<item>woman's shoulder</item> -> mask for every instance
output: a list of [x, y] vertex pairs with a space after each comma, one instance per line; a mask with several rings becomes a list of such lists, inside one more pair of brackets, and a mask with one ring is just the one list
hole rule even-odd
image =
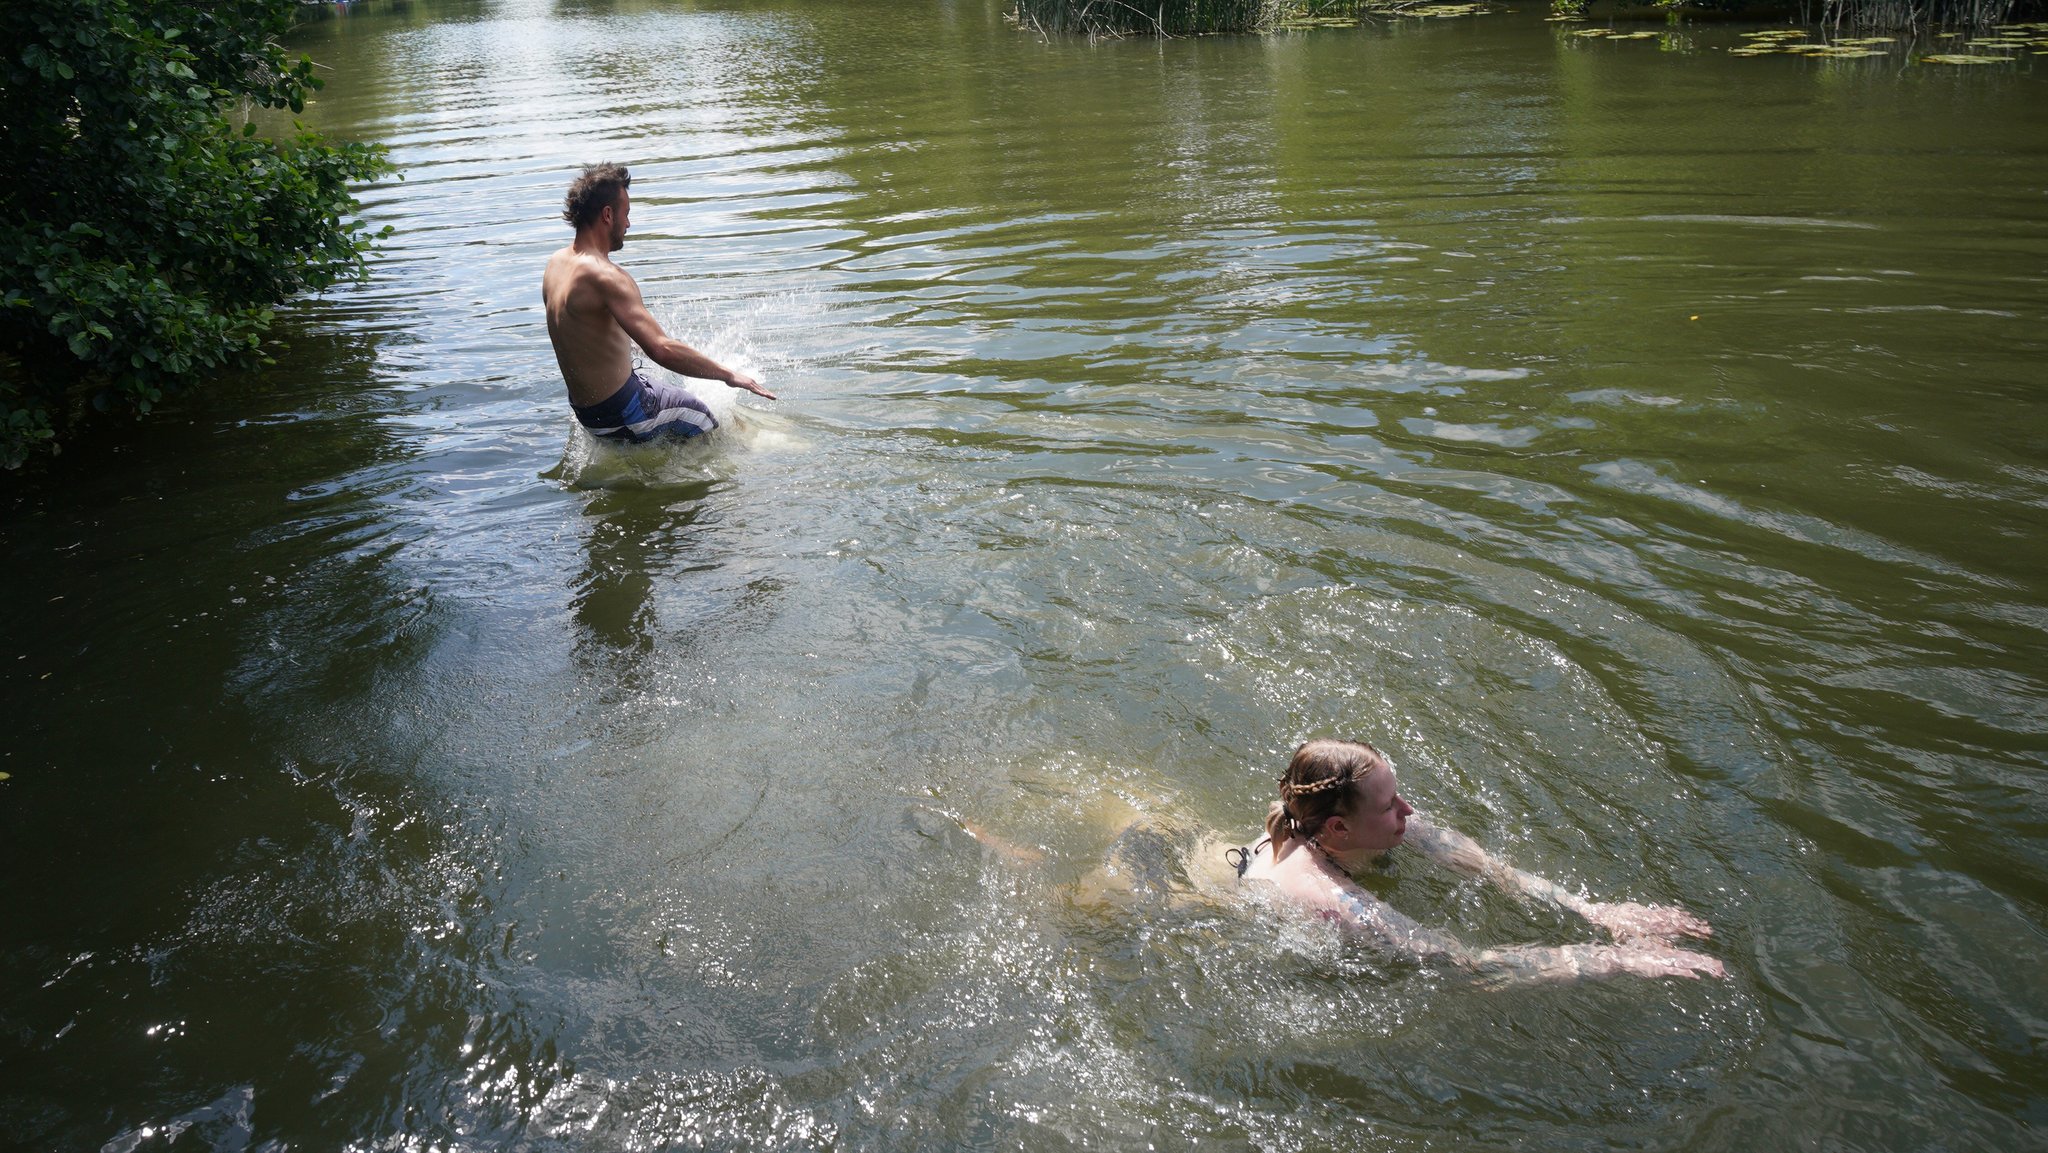
[[1338, 882], [1319, 866], [1312, 851], [1302, 844], [1293, 843], [1279, 847], [1262, 837], [1246, 846], [1249, 856], [1241, 879], [1266, 882], [1278, 888], [1281, 894], [1294, 904], [1316, 910], [1337, 908]]

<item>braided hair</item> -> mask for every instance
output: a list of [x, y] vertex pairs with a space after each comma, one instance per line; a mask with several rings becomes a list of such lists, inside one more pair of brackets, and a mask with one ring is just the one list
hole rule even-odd
[[1346, 813], [1355, 805], [1355, 787], [1384, 761], [1376, 748], [1363, 742], [1324, 738], [1306, 741], [1296, 749], [1284, 775], [1279, 780], [1280, 799], [1271, 806], [1265, 828], [1272, 843], [1274, 859], [1279, 859], [1287, 840], [1313, 838], [1331, 816]]

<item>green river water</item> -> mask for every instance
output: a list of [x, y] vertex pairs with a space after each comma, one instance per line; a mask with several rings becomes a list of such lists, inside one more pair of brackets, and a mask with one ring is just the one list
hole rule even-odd
[[[1525, 11], [1279, 35], [1091, 44], [1019, 34], [984, 2], [375, 2], [322, 10], [292, 41], [330, 69], [312, 124], [388, 145], [406, 177], [363, 191], [367, 219], [396, 228], [367, 282], [290, 308], [275, 369], [224, 380], [5, 483], [0, 801], [0, 1146], [55, 1150], [1256, 1149], [2019, 1150], [2048, 1142], [2048, 75], [2032, 58], [1989, 68], [1726, 55], [1745, 25], [1650, 25], [1663, 39], [1599, 43]], [[1373, 954], [1239, 900], [1102, 908], [1075, 890], [1133, 816], [1250, 835], [1293, 743], [1326, 732], [1380, 743], [1415, 804], [1530, 870], [1604, 897], [1682, 904], [1712, 921], [1728, 978], [1497, 990]], [[672, 332], [761, 376], [782, 400], [745, 399], [708, 444], [595, 453], [572, 425], [539, 310], [538, 280], [576, 164], [631, 164], [635, 227], [619, 256]], [[1480, 943], [1595, 941], [1590, 929], [1400, 858], [1369, 885], [1406, 913]]]

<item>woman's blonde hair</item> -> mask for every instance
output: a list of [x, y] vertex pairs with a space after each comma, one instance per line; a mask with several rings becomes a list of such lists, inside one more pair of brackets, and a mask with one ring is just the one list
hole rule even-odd
[[1332, 815], [1348, 814], [1356, 802], [1356, 786], [1384, 761], [1377, 749], [1363, 742], [1324, 738], [1307, 741], [1297, 747], [1279, 783], [1280, 799], [1272, 805], [1265, 826], [1276, 860], [1289, 840], [1313, 838]]

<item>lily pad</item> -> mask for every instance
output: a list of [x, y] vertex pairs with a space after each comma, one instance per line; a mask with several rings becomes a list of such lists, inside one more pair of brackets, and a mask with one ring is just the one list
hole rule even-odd
[[1988, 64], [2014, 61], [2015, 57], [1965, 54], [1934, 54], [1921, 57], [1922, 62], [1963, 65]]

